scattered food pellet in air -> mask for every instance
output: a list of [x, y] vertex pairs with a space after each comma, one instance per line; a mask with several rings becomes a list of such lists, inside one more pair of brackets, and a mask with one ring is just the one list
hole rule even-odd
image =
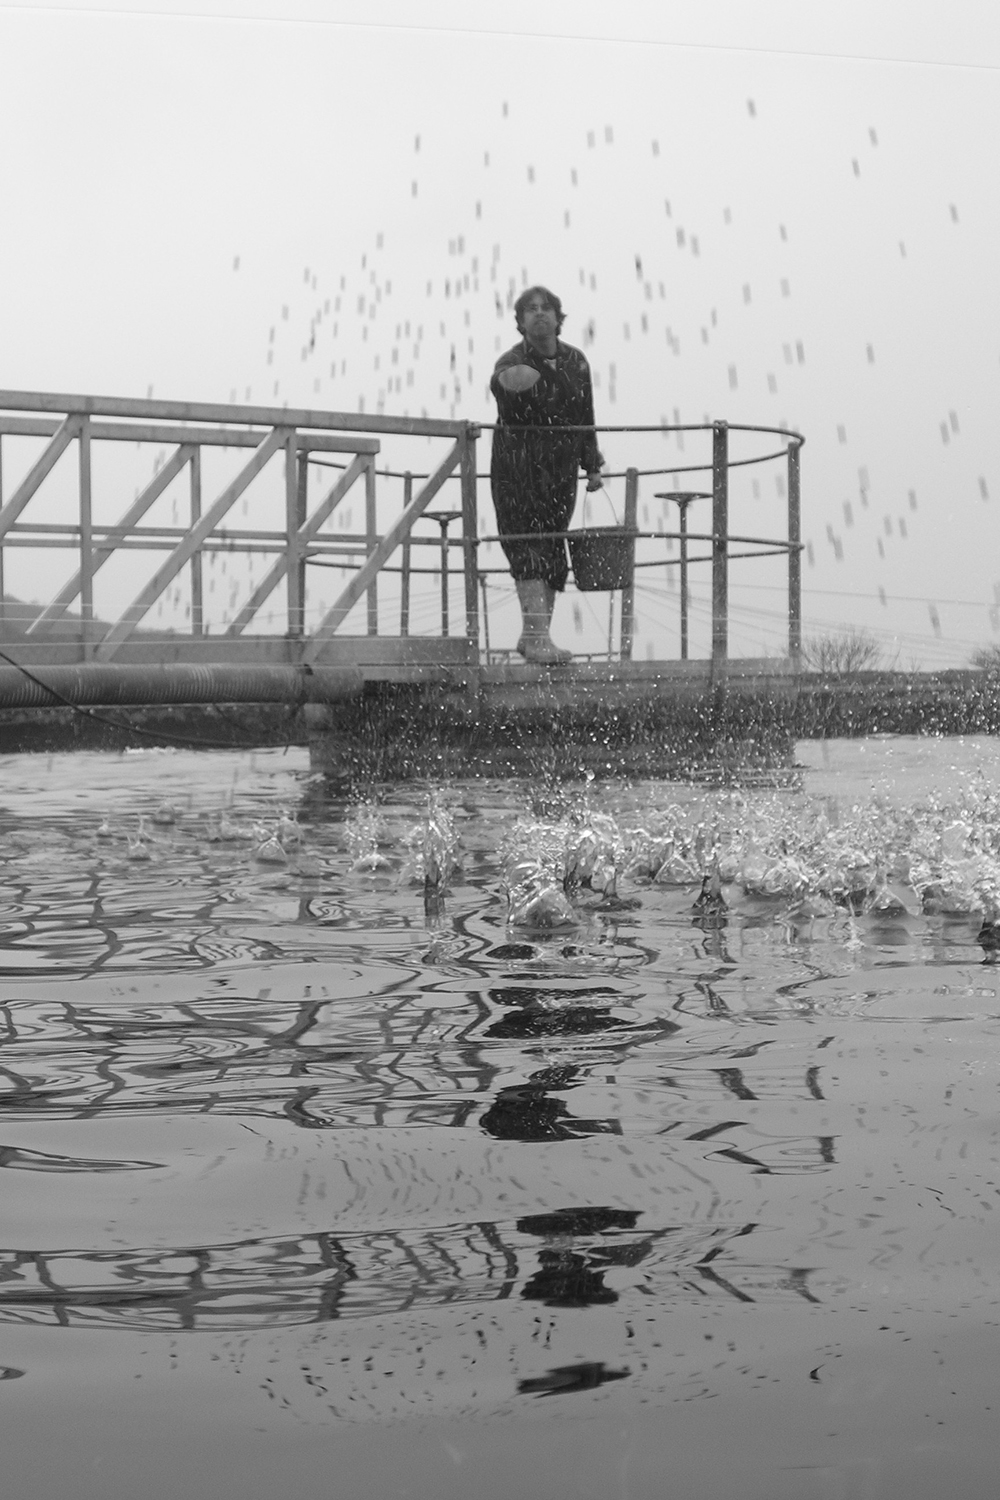
[[866, 346], [867, 352], [867, 358], [869, 363], [875, 363], [875, 358], [873, 345], [869, 344]]
[[952, 431], [957, 433], [959, 430], [959, 423], [957, 413], [953, 410], [949, 412], [949, 421]]
[[871, 143], [874, 147], [878, 145], [877, 133], [874, 127], [869, 127], [869, 135]]
[[885, 608], [887, 604], [887, 598], [885, 588], [879, 585], [878, 591], [878, 595], [880, 603]]
[[657, 140], [653, 140], [652, 145], [652, 153], [654, 157], [659, 156], [660, 152], [659, 142]]
[[753, 99], [748, 99], [747, 103], [748, 112], [751, 117], [756, 117], [756, 107]]
[[937, 608], [933, 604], [929, 604], [929, 617], [931, 625], [935, 635], [941, 637], [941, 624]]
[[846, 435], [846, 428], [842, 425], [837, 425], [837, 431], [838, 441], [842, 444], [846, 443], [847, 440]]
[[730, 365], [728, 368], [728, 377], [730, 389], [737, 389], [737, 370], [735, 365]]
[[908, 498], [911, 511], [917, 511], [917, 499], [916, 492], [911, 489], [908, 493]]
[[978, 480], [980, 494], [982, 499], [987, 500], [989, 497], [988, 488], [986, 480], [983, 476], [980, 476]]
[[957, 223], [959, 217], [957, 207], [955, 204], [950, 204], [950, 214], [953, 221]]
[[860, 176], [860, 168], [857, 159], [852, 159], [852, 168], [855, 176]]

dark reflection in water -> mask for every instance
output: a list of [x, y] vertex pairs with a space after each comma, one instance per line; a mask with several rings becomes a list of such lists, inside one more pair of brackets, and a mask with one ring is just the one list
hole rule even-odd
[[[647, 1256], [657, 1235], [653, 1234], [637, 1241], [601, 1243], [581, 1249], [563, 1244], [539, 1249], [539, 1268], [522, 1289], [522, 1298], [544, 1302], [547, 1306], [580, 1307], [617, 1302], [619, 1294], [604, 1284], [604, 1274], [613, 1267], [635, 1267]], [[558, 1210], [545, 1214], [529, 1216], [518, 1221], [517, 1228], [524, 1233], [562, 1241], [569, 1237], [576, 1239], [635, 1229], [640, 1212], [601, 1207]]]
[[626, 1379], [631, 1371], [609, 1369], [603, 1361], [597, 1361], [557, 1367], [540, 1376], [519, 1380], [517, 1389], [519, 1394], [530, 1394], [542, 1397], [557, 1394], [568, 1394], [593, 1389], [607, 1382]]
[[0, 1249], [0, 1323], [171, 1330], [245, 1330], [415, 1314], [437, 1307], [488, 1307], [514, 1297], [556, 1308], [615, 1304], [622, 1295], [603, 1280], [610, 1271], [634, 1273], [663, 1306], [679, 1307], [707, 1292], [738, 1302], [799, 1298], [818, 1305], [823, 1299], [808, 1285], [815, 1268], [768, 1266], [754, 1260], [749, 1272], [737, 1254], [738, 1242], [759, 1228], [752, 1224], [721, 1232], [713, 1226], [664, 1226], [636, 1232], [640, 1212], [598, 1208], [561, 1210], [508, 1223], [489, 1221], [433, 1230], [326, 1231], [172, 1248], [140, 1247], [126, 1250]]
[[517, 1229], [524, 1234], [558, 1237], [569, 1235], [593, 1235], [613, 1230], [634, 1229], [640, 1215], [638, 1211], [617, 1209], [605, 1207], [585, 1207], [581, 1208], [556, 1209], [551, 1212], [524, 1217], [517, 1221]]
[[540, 1301], [551, 1307], [583, 1307], [617, 1302], [618, 1294], [603, 1284], [604, 1269], [595, 1267], [585, 1255], [570, 1250], [561, 1249], [539, 1251], [540, 1267], [520, 1292], [525, 1299]]
[[620, 1121], [612, 1119], [584, 1119], [571, 1116], [566, 1105], [554, 1094], [571, 1086], [581, 1071], [576, 1065], [562, 1065], [536, 1071], [525, 1083], [501, 1089], [480, 1120], [482, 1129], [498, 1140], [540, 1141], [549, 1140], [568, 1140], [597, 1133], [621, 1133]]

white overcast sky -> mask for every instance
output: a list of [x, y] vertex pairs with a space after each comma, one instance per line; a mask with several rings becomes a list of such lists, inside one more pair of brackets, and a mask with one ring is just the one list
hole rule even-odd
[[[511, 284], [543, 280], [564, 297], [567, 341], [585, 345], [596, 376], [599, 421], [791, 422], [803, 433], [807, 627], [865, 623], [910, 662], [961, 665], [975, 644], [1000, 639], [998, 550], [1000, 335], [995, 249], [1000, 231], [996, 143], [1000, 136], [1000, 7], [981, 3], [822, 3], [542, 0], [327, 3], [315, 0], [69, 4], [0, 5], [0, 205], [0, 388], [295, 404], [491, 418], [486, 385], [497, 351], [515, 339], [505, 300]], [[746, 650], [779, 650], [781, 599], [770, 574], [738, 576], [769, 585], [736, 592]], [[736, 488], [732, 529], [775, 535], [784, 504], [770, 475], [757, 493]], [[651, 467], [677, 448], [608, 440], [611, 462]]]

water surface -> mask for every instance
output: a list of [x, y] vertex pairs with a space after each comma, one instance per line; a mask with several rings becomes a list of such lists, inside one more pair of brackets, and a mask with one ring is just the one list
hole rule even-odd
[[[378, 788], [362, 803], [328, 801], [300, 751], [0, 757], [0, 1420], [9, 1493], [29, 1497], [321, 1496], [784, 1497], [975, 1497], [991, 1493], [1000, 1349], [997, 972], [977, 940], [1000, 886], [997, 749], [991, 740], [878, 740], [799, 745], [799, 784], [772, 791], [613, 783], [562, 788], [470, 781], [435, 789], [455, 832], [457, 866], [441, 899], [426, 901], [421, 874], [431, 807], [426, 786]], [[546, 850], [591, 828], [615, 849], [616, 883], [569, 881], [572, 926], [510, 925], [511, 847]], [[284, 813], [294, 821], [279, 864], [257, 857]], [[696, 909], [702, 875], [720, 873], [722, 901]]]

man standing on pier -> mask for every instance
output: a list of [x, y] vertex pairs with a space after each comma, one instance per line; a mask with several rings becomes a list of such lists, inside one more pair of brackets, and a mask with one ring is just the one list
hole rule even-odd
[[555, 647], [549, 633], [556, 594], [564, 589], [569, 571], [565, 539], [551, 534], [566, 531], [574, 510], [579, 470], [586, 471], [588, 491], [600, 488], [603, 461], [596, 439], [590, 368], [582, 352], [558, 339], [564, 318], [560, 299], [543, 286], [526, 289], [515, 303], [515, 320], [522, 339], [498, 359], [490, 385], [498, 406], [498, 424], [493, 434], [491, 485], [501, 543], [509, 562], [521, 606], [523, 626], [517, 649], [527, 662], [550, 665], [570, 660], [572, 653]]

